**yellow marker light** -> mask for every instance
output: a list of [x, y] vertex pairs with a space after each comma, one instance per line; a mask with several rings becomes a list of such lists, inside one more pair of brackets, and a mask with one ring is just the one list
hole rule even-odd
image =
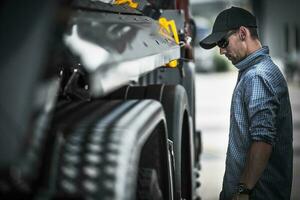
[[168, 20], [165, 18], [161, 17], [159, 20], [159, 24], [169, 33], [169, 35], [173, 34], [174, 39], [177, 44], [179, 44], [179, 39], [177, 31], [176, 25], [174, 20]]
[[134, 2], [132, 1], [134, 0], [115, 0], [114, 4], [120, 5], [123, 4], [127, 4], [132, 8], [137, 8], [138, 7], [138, 3]]
[[[175, 40], [176, 44], [179, 44], [179, 39], [175, 22], [174, 20], [168, 20], [165, 18], [161, 17], [159, 20], [159, 23], [161, 27], [159, 32], [166, 37], [170, 39], [173, 35], [173, 39]], [[173, 67], [171, 68], [177, 67], [178, 63], [178, 61], [176, 60], [172, 60], [165, 66], [169, 67]]]
[[173, 60], [171, 61], [167, 64], [167, 68], [168, 67], [174, 68], [177, 67], [178, 63], [178, 61], [177, 60]]

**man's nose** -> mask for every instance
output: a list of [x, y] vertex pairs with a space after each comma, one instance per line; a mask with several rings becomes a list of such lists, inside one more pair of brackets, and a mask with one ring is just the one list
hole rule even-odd
[[226, 53], [226, 49], [224, 48], [219, 47], [220, 53], [220, 55], [222, 55]]

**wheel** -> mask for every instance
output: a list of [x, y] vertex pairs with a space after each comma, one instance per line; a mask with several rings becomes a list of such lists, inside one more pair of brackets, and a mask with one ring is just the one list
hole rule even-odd
[[[172, 179], [168, 173], [170, 165], [168, 159], [168, 143], [166, 133], [166, 127], [164, 114], [160, 103], [152, 100], [135, 100], [121, 101], [119, 100], [107, 101], [100, 100], [82, 105], [75, 106], [66, 111], [62, 111], [57, 118], [56, 123], [61, 123], [57, 128], [57, 141], [55, 142], [48, 180], [50, 193], [56, 195], [52, 198], [56, 200], [67, 199], [99, 199], [108, 200], [112, 199], [125, 200], [131, 200], [136, 198], [136, 187], [139, 182], [143, 190], [139, 193], [141, 198], [146, 195], [155, 199], [165, 199], [170, 200], [171, 186], [170, 180]], [[135, 119], [138, 113], [142, 117], [138, 120]], [[140, 168], [140, 176], [137, 175]], [[60, 122], [57, 120], [65, 120]]]
[[193, 151], [194, 153], [193, 145], [192, 126], [189, 119], [190, 118], [188, 101], [187, 96], [185, 90], [182, 86], [178, 85], [171, 85], [169, 86], [165, 86], [163, 90], [161, 102], [165, 111], [167, 121], [169, 137], [174, 143], [175, 165], [175, 195], [174, 193], [175, 199], [179, 199], [183, 198], [188, 200], [192, 199], [193, 190], [192, 188], [193, 174], [192, 170], [193, 166]]
[[185, 89], [180, 85], [150, 85], [146, 86], [142, 86], [126, 87], [121, 89], [114, 94], [110, 95], [109, 99], [114, 97], [129, 99], [154, 99], [160, 102], [163, 106], [167, 121], [168, 137], [173, 142], [175, 162], [174, 187], [174, 198], [179, 199], [183, 198], [188, 200], [192, 199], [193, 193], [193, 187], [194, 175], [193, 171], [194, 163], [194, 147], [193, 122], [193, 117], [190, 113], [189, 103]]
[[[148, 85], [150, 86], [127, 87], [125, 95], [125, 89], [121, 90], [126, 99], [154, 99], [162, 103], [165, 113], [167, 122], [168, 134], [168, 138], [173, 141], [175, 161], [174, 188], [174, 195], [175, 199], [179, 199], [183, 198], [188, 199], [192, 199], [193, 193], [193, 188], [192, 183], [194, 174], [193, 173], [193, 157], [194, 153], [193, 142], [193, 126], [190, 122], [192, 121], [192, 116], [190, 115], [187, 95], [185, 89], [180, 85]], [[113, 95], [117, 97], [121, 95]]]

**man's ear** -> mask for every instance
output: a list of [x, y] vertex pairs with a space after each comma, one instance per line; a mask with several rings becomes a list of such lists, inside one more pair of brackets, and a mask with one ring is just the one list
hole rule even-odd
[[241, 41], [244, 41], [246, 38], [248, 32], [247, 31], [246, 27], [242, 26], [241, 25], [239, 32], [239, 37]]

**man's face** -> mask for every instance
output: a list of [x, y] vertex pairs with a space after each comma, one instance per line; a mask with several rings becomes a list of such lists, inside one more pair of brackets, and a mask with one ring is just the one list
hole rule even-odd
[[246, 51], [246, 47], [244, 43], [241, 39], [239, 35], [239, 30], [236, 31], [227, 33], [227, 37], [223, 38], [223, 41], [219, 41], [218, 44], [218, 45], [220, 49], [220, 53], [221, 55], [223, 54], [234, 64], [236, 64], [242, 60], [247, 56]]

